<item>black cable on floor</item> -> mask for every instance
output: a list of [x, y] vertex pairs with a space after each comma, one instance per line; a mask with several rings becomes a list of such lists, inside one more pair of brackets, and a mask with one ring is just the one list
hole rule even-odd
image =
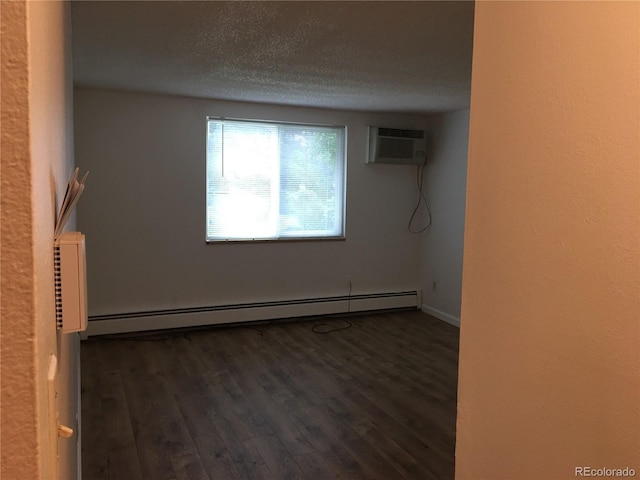
[[320, 327], [325, 327], [329, 325], [325, 323], [323, 323], [317, 324], [312, 327], [312, 332], [319, 334], [326, 334], [350, 328], [352, 324], [349, 320], [345, 319], [340, 319], [345, 322], [346, 322], [347, 325], [327, 330], [321, 331], [317, 329]]

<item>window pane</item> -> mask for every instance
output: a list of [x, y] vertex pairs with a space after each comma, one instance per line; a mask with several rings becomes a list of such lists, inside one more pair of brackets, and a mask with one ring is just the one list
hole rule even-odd
[[209, 119], [207, 158], [207, 240], [248, 239], [268, 239], [300, 237], [334, 237], [343, 235], [344, 185], [344, 127], [327, 127]]

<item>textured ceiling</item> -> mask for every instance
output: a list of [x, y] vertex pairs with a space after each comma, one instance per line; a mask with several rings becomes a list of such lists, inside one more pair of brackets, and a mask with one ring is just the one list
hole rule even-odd
[[74, 78], [76, 85], [174, 94], [211, 98], [359, 110], [418, 112], [433, 112], [464, 108], [469, 106], [473, 28], [473, 3], [464, 1], [399, 1], [308, 2], [186, 1], [73, 1], [72, 8]]

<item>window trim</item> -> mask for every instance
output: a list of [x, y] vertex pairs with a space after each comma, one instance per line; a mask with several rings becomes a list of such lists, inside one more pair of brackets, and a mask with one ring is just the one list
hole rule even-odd
[[[232, 244], [298, 242], [325, 241], [346, 241], [347, 216], [347, 179], [348, 161], [347, 157], [348, 143], [348, 125], [288, 121], [257, 119], [207, 115], [205, 121], [206, 128], [205, 145], [205, 244]], [[247, 122], [277, 125], [288, 125], [300, 127], [321, 127], [341, 129], [343, 133], [342, 172], [342, 196], [341, 235], [309, 236], [287, 236], [268, 238], [243, 238], [209, 239], [207, 230], [208, 228], [208, 166], [208, 146], [209, 124], [209, 120]]]

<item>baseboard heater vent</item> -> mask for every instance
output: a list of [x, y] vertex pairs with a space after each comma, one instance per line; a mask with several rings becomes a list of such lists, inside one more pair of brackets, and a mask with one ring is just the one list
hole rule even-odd
[[101, 335], [178, 328], [280, 319], [322, 315], [339, 314], [352, 312], [379, 311], [401, 308], [420, 308], [421, 302], [419, 291], [394, 292], [326, 297], [307, 299], [288, 300], [173, 309], [122, 313], [90, 316], [88, 328], [83, 337]]

